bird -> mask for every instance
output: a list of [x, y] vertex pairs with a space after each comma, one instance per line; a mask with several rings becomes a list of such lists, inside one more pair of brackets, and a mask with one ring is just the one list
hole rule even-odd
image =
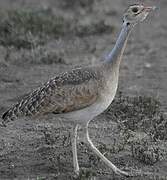
[[70, 70], [56, 75], [38, 88], [27, 95], [6, 111], [2, 116], [1, 124], [6, 127], [8, 123], [16, 119], [20, 119], [23, 117], [29, 117], [33, 119], [42, 115], [53, 114], [57, 117], [62, 117], [65, 122], [71, 121], [73, 125], [71, 131], [71, 139], [73, 159], [73, 165], [74, 171], [78, 176], [80, 171], [77, 154], [77, 132], [79, 127], [83, 128], [85, 142], [89, 145], [90, 149], [116, 174], [125, 176], [129, 176], [129, 173], [118, 168], [97, 149], [91, 140], [89, 135], [88, 128], [89, 122], [108, 108], [108, 107], [112, 102], [116, 94], [118, 85], [120, 65], [127, 42], [130, 34], [136, 25], [145, 20], [149, 13], [155, 10], [155, 6], [146, 6], [142, 4], [136, 4], [128, 6], [123, 15], [123, 21], [120, 33], [112, 50], [99, 62], [93, 65], [89, 65], [76, 68]]

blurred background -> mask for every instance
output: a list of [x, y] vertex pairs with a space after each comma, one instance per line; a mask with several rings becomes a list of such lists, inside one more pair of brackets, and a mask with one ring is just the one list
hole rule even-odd
[[[167, 0], [115, 0], [24, 0], [0, 0], [0, 109], [0, 113], [2, 113], [20, 98], [60, 72], [71, 68], [95, 63], [101, 60], [112, 48], [116, 40], [120, 30], [122, 21], [122, 15], [124, 11], [130, 4], [141, 3], [157, 6], [158, 9], [149, 16], [145, 22], [135, 27], [129, 39], [120, 69], [120, 78], [117, 99], [111, 110], [102, 115], [97, 124], [92, 124], [92, 134], [95, 138], [99, 137], [98, 128], [104, 133], [100, 138], [106, 138], [105, 142], [101, 139], [97, 142], [103, 152], [109, 151], [108, 157], [110, 158], [110, 154], [115, 153], [113, 160], [120, 166], [128, 165], [134, 168], [136, 165], [140, 168], [145, 167], [146, 169], [158, 172], [165, 177], [165, 170], [167, 167], [167, 163], [165, 158], [161, 161], [161, 156], [166, 157], [166, 137], [167, 126], [165, 109], [167, 109], [166, 101], [167, 83], [167, 20]], [[66, 159], [70, 148], [69, 133], [63, 125], [39, 124], [35, 127], [30, 124], [19, 125], [17, 123], [7, 130], [2, 129], [0, 132], [1, 136], [0, 143], [0, 179], [7, 178], [25, 179], [30, 178], [56, 179], [73, 179], [72, 172], [72, 163], [71, 158], [66, 165]], [[137, 144], [136, 149], [139, 149], [138, 145], [145, 148], [142, 152], [151, 152], [157, 158], [140, 163], [140, 152], [135, 161], [133, 157], [134, 149], [126, 143], [131, 141], [132, 134], [134, 139], [138, 136], [138, 129], [142, 132], [139, 139], [141, 143]], [[90, 168], [90, 166], [99, 170], [98, 159], [94, 157], [88, 149], [80, 148], [82, 151], [79, 155], [81, 162], [81, 166]], [[113, 118], [114, 110], [120, 109], [121, 118], [125, 120], [134, 119], [138, 122], [138, 117], [143, 120], [138, 126], [134, 128], [125, 124], [118, 128], [116, 124], [113, 124], [108, 120], [112, 118], [118, 119], [115, 114]], [[89, 178], [96, 177], [96, 179], [110, 179], [106, 173], [103, 177], [95, 171], [84, 174], [81, 178], [85, 177]], [[148, 130], [150, 134], [158, 124], [162, 124], [156, 132], [162, 132], [151, 140], [145, 134]], [[52, 146], [57, 139], [60, 144], [57, 147], [57, 154]], [[142, 123], [149, 119], [153, 129], [146, 129], [150, 126]], [[156, 116], [158, 120], [157, 124], [151, 123]], [[148, 162], [152, 162], [151, 165], [158, 162], [153, 169]], [[90, 155], [85, 158], [84, 152], [88, 151]], [[158, 153], [153, 152], [148, 148], [153, 147]], [[146, 139], [146, 143], [143, 146], [144, 141], [140, 139], [141, 137]], [[147, 108], [148, 112], [143, 113], [143, 108]], [[126, 133], [120, 135], [118, 129]], [[117, 144], [111, 137], [119, 142]], [[148, 98], [140, 99], [139, 96]], [[155, 116], [150, 118], [150, 113]], [[128, 150], [132, 154], [126, 154]], [[87, 158], [87, 164], [83, 161]], [[161, 149], [156, 150], [155, 146]], [[125, 112], [125, 117], [121, 114]], [[126, 134], [130, 131], [134, 133]], [[159, 147], [159, 142], [163, 147]], [[127, 159], [131, 160], [127, 164]], [[121, 102], [123, 105], [118, 107]], [[132, 110], [133, 105], [136, 109]], [[126, 144], [128, 148], [123, 147]], [[101, 169], [104, 171], [105, 166]]]

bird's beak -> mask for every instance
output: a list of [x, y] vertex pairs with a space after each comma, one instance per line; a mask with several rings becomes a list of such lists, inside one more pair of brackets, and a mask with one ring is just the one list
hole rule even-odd
[[144, 9], [145, 11], [149, 12], [157, 9], [157, 7], [155, 6], [145, 6]]

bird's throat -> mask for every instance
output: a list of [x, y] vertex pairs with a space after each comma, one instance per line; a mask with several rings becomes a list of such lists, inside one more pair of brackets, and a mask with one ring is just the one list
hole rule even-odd
[[123, 53], [125, 49], [125, 45], [126, 46], [129, 35], [132, 28], [129, 26], [128, 25], [125, 21], [122, 26], [122, 28], [119, 36], [114, 47], [110, 53], [105, 57], [105, 61], [106, 63], [110, 63], [114, 64], [112, 63], [120, 64], [120, 62], [122, 58]]

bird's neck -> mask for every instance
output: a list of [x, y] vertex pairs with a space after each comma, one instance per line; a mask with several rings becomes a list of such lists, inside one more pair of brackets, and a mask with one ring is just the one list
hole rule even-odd
[[128, 23], [123, 23], [121, 31], [119, 36], [114, 47], [110, 53], [105, 57], [105, 63], [110, 64], [114, 64], [112, 63], [119, 65], [122, 58], [123, 53], [125, 49], [125, 47], [127, 43], [127, 42], [131, 29], [127, 24]]

